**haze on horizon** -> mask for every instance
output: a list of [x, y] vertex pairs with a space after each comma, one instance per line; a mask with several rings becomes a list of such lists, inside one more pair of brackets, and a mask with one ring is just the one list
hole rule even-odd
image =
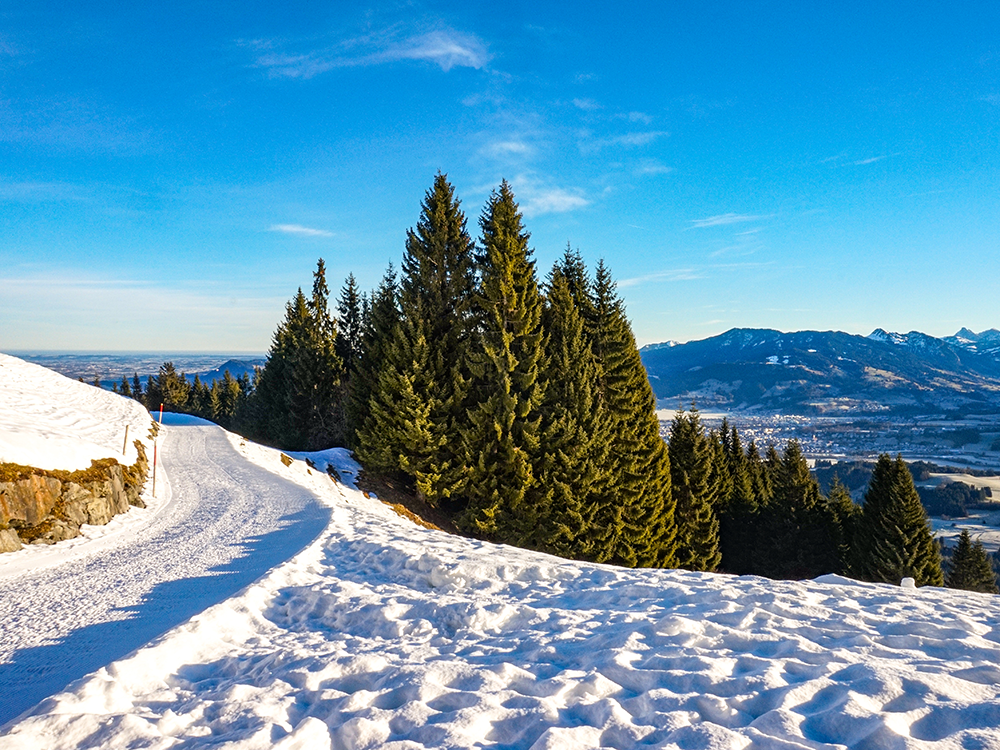
[[942, 336], [999, 326], [1000, 188], [1000, 6], [987, 5], [845, 3], [819, 9], [795, 3], [639, 3], [627, 17], [611, 5], [589, 2], [563, 6], [511, 2], [501, 12], [470, 4], [421, 2], [377, 5], [190, 3], [145, 8], [100, 1], [68, 6], [45, 1], [9, 7], [0, 17], [0, 350], [264, 351], [294, 289], [309, 285], [317, 257], [325, 258], [334, 295], [350, 271], [367, 290], [402, 256], [404, 238], [438, 169], [447, 173], [462, 200], [474, 236], [484, 199], [503, 177], [510, 181], [527, 219], [541, 277], [569, 242], [592, 264], [603, 256], [617, 277], [640, 343], [704, 338], [734, 327], [839, 330], [866, 335], [877, 327]]

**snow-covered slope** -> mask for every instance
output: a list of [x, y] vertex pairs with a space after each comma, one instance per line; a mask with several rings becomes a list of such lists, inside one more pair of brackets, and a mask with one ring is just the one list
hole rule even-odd
[[[136, 461], [136, 451], [132, 443], [137, 439], [146, 441], [151, 422], [149, 413], [138, 403], [96, 387], [73, 380], [47, 369], [4, 354], [0, 354], [0, 462], [10, 462], [45, 469], [63, 469], [72, 470], [88, 468], [92, 459], [112, 457], [127, 465]], [[129, 428], [127, 446], [124, 441], [126, 424]]]
[[[628, 570], [573, 562], [416, 528], [379, 503], [296, 462], [286, 469], [272, 450], [233, 441], [250, 459], [309, 487], [333, 507], [331, 524], [316, 542], [234, 598], [213, 607], [147, 646], [74, 685], [7, 730], [4, 748], [419, 748], [423, 747], [586, 748], [604, 747], [761, 748], [844, 747], [941, 748], [1000, 747], [1000, 611], [997, 598], [935, 589], [911, 590], [834, 578], [802, 584], [673, 571]], [[326, 454], [346, 469], [346, 456]]]
[[[1000, 748], [1000, 597], [949, 591], [860, 584], [834, 577], [799, 583], [660, 570], [631, 570], [569, 561], [417, 528], [374, 499], [329, 478], [322, 470], [331, 462], [346, 479], [358, 470], [342, 450], [311, 456], [319, 471], [298, 460], [286, 466], [278, 452], [229, 436], [224, 459], [205, 462], [200, 474], [211, 485], [250, 461], [274, 474], [275, 488], [293, 481], [330, 508], [330, 521], [314, 543], [229, 599], [216, 604], [132, 653], [72, 684], [0, 732], [3, 750], [35, 748], [309, 748], [676, 748]], [[164, 603], [179, 591], [197, 597], [209, 579], [200, 577], [162, 589]], [[261, 480], [260, 501], [283, 509], [288, 500]], [[7, 634], [19, 618], [14, 592], [0, 629]], [[23, 680], [51, 679], [51, 673], [24, 669]], [[146, 605], [120, 612], [127, 619]]]

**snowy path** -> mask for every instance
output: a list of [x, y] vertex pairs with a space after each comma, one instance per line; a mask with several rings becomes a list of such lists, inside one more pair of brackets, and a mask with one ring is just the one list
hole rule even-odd
[[[0, 565], [0, 725], [73, 681], [126, 654], [215, 603], [224, 600], [306, 546], [326, 527], [331, 512], [308, 490], [244, 460], [220, 428], [176, 417], [160, 444], [162, 463], [160, 481], [169, 480], [170, 500], [154, 510], [146, 524], [133, 524], [110, 545], [105, 537], [73, 548], [73, 554], [59, 563], [23, 574], [16, 559]], [[25, 554], [48, 552], [30, 548]]]

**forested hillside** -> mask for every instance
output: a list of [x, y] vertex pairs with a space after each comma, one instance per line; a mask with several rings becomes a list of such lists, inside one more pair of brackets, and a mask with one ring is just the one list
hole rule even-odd
[[901, 459], [882, 455], [874, 469], [862, 508], [838, 480], [823, 495], [795, 440], [779, 452], [772, 446], [744, 445], [736, 428], [705, 429], [695, 408], [675, 416], [667, 442], [661, 437], [654, 395], [610, 268], [600, 261], [592, 272], [570, 246], [544, 276], [538, 273], [524, 220], [510, 186], [505, 181], [488, 197], [474, 238], [453, 187], [440, 173], [426, 194], [416, 226], [407, 232], [400, 271], [390, 265], [377, 289], [362, 293], [350, 275], [332, 305], [324, 261], [318, 262], [309, 294], [299, 289], [289, 302], [263, 367], [255, 376], [191, 385], [166, 362], [144, 391], [133, 382], [131, 391], [148, 404], [206, 415], [258, 440], [289, 450], [314, 450], [342, 444], [353, 449], [370, 477], [411, 493], [468, 535], [580, 559], [625, 565], [764, 575], [775, 578], [811, 578], [830, 572], [895, 583], [912, 576], [921, 585], [943, 583], [941, 561], [910, 473]]

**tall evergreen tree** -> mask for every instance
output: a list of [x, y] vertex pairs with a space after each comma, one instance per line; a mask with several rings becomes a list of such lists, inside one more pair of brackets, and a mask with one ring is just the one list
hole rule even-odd
[[[379, 285], [363, 307], [362, 331], [359, 349], [359, 355], [351, 385], [347, 407], [349, 446], [358, 447], [358, 435], [364, 431], [374, 439], [378, 428], [369, 423], [371, 399], [379, 387], [379, 378], [387, 363], [388, 354], [396, 327], [400, 325], [400, 315], [398, 305], [398, 288], [395, 270], [390, 263]], [[391, 474], [398, 470], [398, 456], [390, 453], [387, 457], [371, 466], [371, 470], [385, 474]]]
[[140, 403], [144, 402], [144, 390], [140, 378], [135, 370], [132, 381], [132, 398], [140, 402]]
[[572, 249], [568, 241], [563, 256], [556, 263], [552, 271], [553, 275], [558, 274], [564, 278], [571, 296], [579, 312], [587, 335], [593, 338], [597, 315], [593, 297], [593, 286], [585, 263], [579, 251]]
[[328, 287], [326, 282], [324, 261], [320, 259], [317, 264], [311, 298], [307, 298], [301, 289], [286, 306], [286, 317], [275, 332], [265, 365], [257, 379], [253, 402], [248, 409], [247, 421], [260, 438], [285, 448], [300, 449], [318, 449], [330, 446], [342, 438], [343, 427], [337, 423], [338, 388], [342, 367], [335, 350], [336, 324], [328, 309]]
[[993, 571], [988, 555], [981, 542], [977, 539], [974, 544], [967, 529], [963, 529], [960, 535], [959, 541], [951, 560], [950, 570], [946, 579], [946, 587], [993, 594], [1000, 593], [997, 586], [996, 575]]
[[593, 319], [590, 328], [591, 347], [599, 364], [599, 395], [610, 418], [609, 472], [611, 476], [607, 501], [620, 507], [622, 528], [612, 561], [631, 566], [673, 566], [676, 562], [676, 530], [671, 489], [670, 463], [666, 445], [659, 433], [655, 399], [637, 348], [632, 330], [610, 272], [602, 261], [598, 266], [592, 290]]
[[190, 394], [190, 388], [183, 373], [178, 373], [173, 363], [168, 361], [161, 365], [157, 374], [148, 380], [145, 396], [146, 407], [151, 410], [158, 410], [161, 404], [165, 410], [170, 411], [185, 412]]
[[604, 562], [615, 554], [622, 528], [621, 510], [609, 501], [608, 451], [610, 439], [608, 415], [598, 395], [598, 365], [591, 351], [581, 316], [563, 275], [556, 273], [550, 278], [543, 317], [549, 378], [542, 406], [539, 481], [532, 495], [538, 510], [539, 521], [531, 541], [533, 547], [562, 556]]
[[759, 495], [754, 486], [754, 456], [759, 465], [759, 457], [753, 442], [745, 454], [736, 427], [730, 429], [730, 438], [725, 445], [727, 464], [732, 481], [732, 487], [728, 502], [720, 511], [720, 549], [722, 556], [721, 568], [730, 573], [742, 575], [755, 573], [759, 530]]
[[341, 360], [345, 375], [348, 379], [352, 378], [359, 364], [362, 348], [363, 326], [361, 296], [353, 272], [347, 278], [341, 290], [337, 308], [337, 322], [336, 351]]
[[[671, 474], [677, 531], [677, 562], [679, 567], [697, 571], [714, 571], [721, 561], [719, 545], [719, 522], [714, 509], [718, 489], [713, 484], [713, 463], [716, 459], [716, 450], [712, 440], [705, 434], [697, 409], [693, 407], [689, 412], [679, 410], [671, 424], [670, 437]], [[721, 444], [718, 449], [721, 454]]]
[[443, 174], [438, 174], [432, 188], [427, 192], [416, 228], [408, 232], [403, 263], [400, 297], [401, 325], [396, 327], [376, 392], [370, 401], [370, 417], [359, 435], [358, 456], [386, 470], [394, 460], [398, 469], [411, 479], [419, 496], [434, 504], [457, 495], [464, 489], [466, 474], [460, 434], [467, 418], [466, 403], [469, 386], [468, 355], [472, 298], [475, 289], [473, 243], [466, 229], [466, 221], [451, 185]]
[[835, 538], [830, 526], [818, 484], [812, 475], [797, 440], [790, 440], [773, 472], [773, 496], [765, 511], [762, 525], [764, 538], [760, 564], [762, 574], [775, 579], [798, 579], [811, 578], [827, 573], [840, 573]]
[[523, 220], [509, 185], [505, 180], [491, 195], [481, 218], [482, 251], [478, 259], [480, 279], [473, 310], [478, 323], [469, 358], [471, 378], [467, 427], [462, 430], [469, 470], [464, 494], [469, 504], [460, 519], [461, 526], [482, 535], [523, 544], [539, 531], [537, 502], [530, 494], [538, 479], [540, 406], [546, 386], [539, 376], [543, 368], [544, 341], [541, 323], [542, 302]]
[[841, 482], [835, 473], [826, 501], [827, 509], [840, 567], [840, 573], [846, 575], [853, 575], [853, 551], [857, 538], [862, 509], [851, 497], [849, 490]]
[[864, 500], [861, 531], [858, 537], [856, 571], [864, 580], [897, 584], [905, 577], [913, 577], [918, 585], [942, 586], [943, 582], [939, 551], [933, 540], [932, 533], [909, 470], [900, 455], [894, 460], [882, 453], [876, 462]]

